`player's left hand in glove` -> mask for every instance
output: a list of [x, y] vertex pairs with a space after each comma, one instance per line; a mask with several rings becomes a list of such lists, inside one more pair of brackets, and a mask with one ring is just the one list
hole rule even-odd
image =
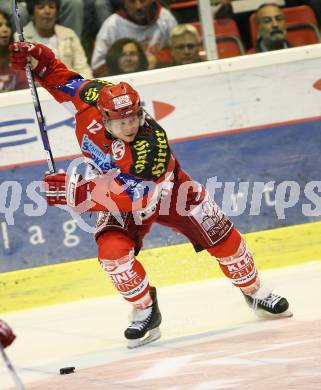
[[3, 347], [4, 348], [8, 347], [15, 339], [16, 337], [13, 332], [12, 330], [7, 323], [2, 320], [0, 320], [0, 342]]
[[27, 63], [30, 63], [32, 69], [35, 75], [40, 78], [43, 78], [50, 69], [53, 62], [55, 58], [53, 51], [46, 46], [42, 44], [26, 42], [17, 42], [9, 45], [10, 59], [11, 64], [14, 69], [25, 70]]
[[46, 199], [49, 206], [58, 205], [67, 205], [71, 207], [76, 207], [87, 199], [87, 191], [88, 183], [84, 181], [81, 175], [77, 174], [67, 175], [65, 172], [61, 173], [46, 174], [44, 178], [44, 183]]

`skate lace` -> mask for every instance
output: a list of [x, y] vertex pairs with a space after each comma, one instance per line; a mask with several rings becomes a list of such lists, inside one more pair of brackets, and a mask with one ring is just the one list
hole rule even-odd
[[267, 297], [263, 298], [255, 298], [253, 301], [253, 308], [255, 311], [258, 307], [258, 305], [268, 308], [273, 309], [274, 307], [278, 302], [281, 298], [279, 295], [272, 293], [270, 293]]
[[128, 328], [136, 329], [140, 330], [144, 329], [150, 320], [152, 313], [152, 307], [148, 307], [148, 308], [142, 310], [138, 310], [134, 309], [131, 314], [131, 322]]

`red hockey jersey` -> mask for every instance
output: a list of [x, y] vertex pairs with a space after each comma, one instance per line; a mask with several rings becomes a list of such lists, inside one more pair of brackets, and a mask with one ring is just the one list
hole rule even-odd
[[[45, 89], [60, 103], [75, 114], [76, 126], [76, 134], [82, 153], [94, 169], [100, 175], [91, 188], [96, 206], [90, 210], [103, 210], [110, 209], [103, 198], [109, 198], [119, 211], [133, 211], [142, 209], [159, 199], [163, 187], [168, 187], [168, 183], [174, 179], [174, 169], [177, 163], [171, 152], [170, 146], [165, 132], [153, 119], [147, 116], [144, 126], [141, 126], [134, 141], [130, 143], [114, 138], [106, 131], [102, 121], [102, 117], [96, 106], [100, 91], [104, 87], [112, 84], [107, 81], [99, 80], [86, 80], [76, 73], [67, 69], [65, 65], [56, 59], [44, 79], [38, 80]], [[98, 179], [105, 176], [105, 182]]]

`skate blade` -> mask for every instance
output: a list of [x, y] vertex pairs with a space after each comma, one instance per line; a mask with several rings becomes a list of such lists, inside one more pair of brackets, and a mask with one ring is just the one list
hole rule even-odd
[[290, 310], [286, 310], [285, 312], [278, 314], [273, 314], [268, 312], [264, 310], [258, 309], [259, 310], [254, 310], [255, 315], [259, 318], [264, 319], [276, 319], [289, 318], [293, 316], [293, 314]]
[[127, 348], [130, 349], [132, 349], [137, 348], [150, 343], [157, 340], [161, 337], [161, 333], [159, 327], [156, 327], [148, 332], [147, 334], [148, 335], [143, 338], [139, 339], [128, 340]]

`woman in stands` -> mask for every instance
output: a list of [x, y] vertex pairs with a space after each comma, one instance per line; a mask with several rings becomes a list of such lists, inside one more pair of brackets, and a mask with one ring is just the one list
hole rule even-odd
[[60, 60], [65, 63], [68, 67], [84, 77], [88, 78], [92, 78], [92, 71], [88, 64], [84, 50], [76, 33], [71, 29], [61, 25], [57, 24], [57, 19], [61, 4], [61, 0], [29, 0], [27, 4], [29, 14], [32, 20], [24, 27], [24, 33], [25, 39], [31, 42], [39, 42], [44, 44], [51, 49]]
[[148, 61], [143, 49], [139, 42], [133, 39], [129, 38], [121, 38], [113, 43], [107, 53], [106, 57], [106, 61], [107, 67], [105, 64], [98, 68], [94, 73], [96, 77], [100, 77], [116, 75], [136, 72], [148, 70]]
[[13, 41], [13, 29], [10, 20], [9, 15], [5, 12], [0, 10], [0, 92], [6, 92], [15, 90], [20, 89], [28, 88], [25, 72], [18, 70], [13, 70], [10, 65], [9, 56], [9, 46]]

